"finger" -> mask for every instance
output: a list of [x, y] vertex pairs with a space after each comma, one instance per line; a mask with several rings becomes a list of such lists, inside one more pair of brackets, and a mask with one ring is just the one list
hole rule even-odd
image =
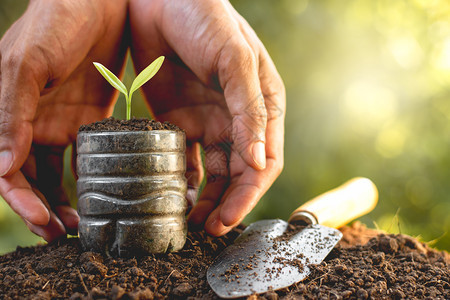
[[26, 223], [29, 229], [34, 233], [42, 237], [47, 241], [50, 242], [62, 236], [66, 235], [66, 230], [64, 225], [59, 218], [55, 213], [53, 208], [51, 208], [48, 202], [45, 197], [37, 188], [33, 187], [32, 190], [39, 198], [45, 206], [46, 206], [50, 213], [50, 219], [49, 223], [43, 226], [39, 225], [31, 224], [27, 221]]
[[261, 170], [266, 167], [266, 155], [265, 150], [267, 117], [267, 113], [263, 97], [260, 86], [258, 71], [259, 67], [257, 57], [250, 46], [244, 38], [231, 38], [223, 48], [219, 57], [218, 64], [218, 68], [219, 80], [224, 90], [224, 95], [229, 109], [232, 116], [232, 138], [234, 150], [238, 152], [246, 163], [256, 169]]
[[8, 204], [17, 214], [30, 223], [36, 225], [47, 225], [50, 220], [50, 216], [49, 211], [38, 196], [33, 191], [31, 186], [21, 172], [19, 171], [10, 176], [0, 178], [0, 193], [4, 199]]
[[[284, 123], [283, 118], [273, 118], [268, 121], [267, 131], [267, 143], [266, 147], [267, 159], [267, 167], [263, 170], [255, 170], [246, 166], [244, 162], [239, 159], [238, 154], [232, 152], [230, 162], [230, 172], [232, 179], [231, 183], [224, 195], [222, 200], [223, 204], [219, 215], [216, 215], [225, 227], [234, 226], [240, 223], [247, 214], [251, 211], [262, 196], [268, 189], [279, 175], [283, 168], [283, 157]], [[215, 231], [211, 227], [210, 231]]]
[[[223, 2], [203, 2], [199, 5], [192, 2], [184, 3], [177, 1], [166, 10], [167, 6], [163, 6], [161, 13], [165, 18], [147, 18], [159, 9], [150, 5], [133, 5], [142, 1], [133, 1], [130, 7], [131, 23], [145, 25], [133, 28], [154, 28], [153, 23], [161, 23], [160, 31], [156, 30], [155, 34], [160, 34], [161, 39], [150, 39], [146, 31], [133, 30], [133, 54], [139, 59], [142, 49], [149, 49], [148, 45], [154, 45], [156, 49], [160, 48], [167, 49], [159, 42], [166, 40], [165, 46], [170, 46], [179, 56], [184, 64], [208, 87], [217, 87], [217, 78], [224, 94], [228, 108], [233, 118], [233, 141], [239, 146], [238, 151], [246, 163], [256, 169], [265, 169], [265, 156], [264, 150], [266, 121], [267, 115], [262, 97], [258, 75], [258, 54], [254, 52], [239, 29], [239, 24], [235, 21], [232, 13]], [[190, 25], [186, 33], [183, 28], [186, 15], [194, 15], [200, 18], [187, 18]], [[196, 28], [192, 33], [189, 28]], [[169, 104], [162, 102], [165, 107]], [[153, 20], [147, 22], [139, 20]], [[173, 20], [171, 24], [166, 23]]]
[[241, 222], [244, 218], [254, 207], [273, 182], [274, 177], [272, 173], [274, 160], [268, 158], [267, 163], [267, 168], [264, 170], [255, 170], [249, 167], [238, 177], [237, 181], [231, 184], [230, 185], [224, 195], [221, 203], [209, 216], [205, 223], [205, 228], [207, 232], [215, 236], [219, 236], [226, 233]]
[[[273, 134], [268, 134], [266, 131], [266, 136], [273, 136], [277, 138], [276, 140], [268, 140], [268, 143], [280, 142], [284, 141], [284, 121], [286, 110], [286, 93], [283, 81], [277, 71], [275, 66], [266, 49], [261, 45], [259, 60], [260, 69], [259, 74], [261, 86], [267, 112], [267, 118], [268, 122], [267, 126], [272, 128], [277, 127], [277, 131], [273, 132]], [[276, 154], [283, 154], [279, 150]], [[279, 145], [283, 147], [283, 143]]]
[[203, 225], [209, 214], [214, 210], [221, 198], [229, 182], [228, 162], [227, 153], [217, 145], [213, 144], [205, 147], [205, 164], [207, 180], [206, 185], [201, 194], [198, 202], [194, 207], [188, 217], [191, 224], [198, 226]]
[[[36, 234], [42, 236], [46, 241], [51, 241], [66, 234], [66, 231], [63, 224], [53, 211], [50, 205], [43, 194], [37, 189], [38, 181], [35, 180], [38, 174], [37, 170], [39, 165], [36, 160], [36, 153], [41, 151], [37, 150], [34, 146], [29, 156], [21, 171], [7, 177], [0, 178], [0, 192], [6, 201], [24, 220], [29, 229]], [[70, 228], [72, 232], [76, 232], [74, 221], [65, 225]], [[66, 215], [69, 213], [57, 206], [55, 209], [61, 215]], [[28, 176], [28, 181], [22, 172], [22, 171]]]
[[276, 161], [271, 158], [267, 158], [267, 169], [259, 171], [248, 168], [239, 177], [235, 182], [231, 184], [224, 197], [223, 204], [220, 214], [220, 218], [225, 226], [237, 226], [254, 207], [272, 184], [278, 175], [275, 167]]
[[79, 220], [79, 216], [74, 208], [70, 207], [70, 203], [66, 193], [62, 185], [63, 159], [64, 153], [64, 147], [53, 147], [37, 145], [34, 145], [34, 154], [36, 161], [36, 167], [37, 187], [42, 193], [51, 208], [62, 222], [67, 229], [72, 233], [76, 232]]
[[256, 170], [247, 166], [238, 153], [232, 152], [230, 160], [230, 171], [232, 178], [231, 184], [223, 195], [221, 204], [211, 213], [205, 223], [205, 229], [212, 235], [219, 236], [224, 234], [240, 223], [253, 208], [279, 175], [283, 167], [283, 142], [284, 136], [283, 132], [284, 128], [283, 122], [283, 118], [274, 118], [269, 120], [266, 132], [267, 136], [266, 152], [267, 154], [267, 167], [263, 170]]
[[35, 114], [40, 88], [32, 72], [25, 63], [26, 55], [19, 51], [12, 53], [1, 53], [0, 70], [1, 77], [0, 96], [0, 177], [0, 193], [5, 200], [13, 210], [30, 224], [40, 226], [50, 224], [50, 214], [48, 209], [34, 192], [24, 176], [19, 170], [28, 156], [32, 139], [32, 120]]
[[[267, 112], [268, 121], [275, 118], [284, 118], [285, 114], [285, 88], [282, 80], [267, 50], [259, 39], [255, 32], [241, 15], [233, 9], [230, 3], [227, 3], [229, 7], [233, 10], [234, 16], [237, 20], [239, 24], [240, 30], [255, 53], [257, 53], [259, 62], [259, 76], [261, 88]], [[282, 135], [284, 132], [280, 132]]]
[[55, 206], [54, 210], [56, 214], [59, 218], [63, 224], [67, 232], [68, 233], [72, 235], [76, 235], [78, 230], [78, 224], [80, 220], [80, 218], [76, 210], [73, 208], [69, 206], [65, 205]]
[[50, 221], [47, 225], [43, 226], [36, 225], [29, 222], [25, 219], [25, 223], [30, 230], [37, 235], [43, 237], [47, 242], [51, 242], [57, 239], [66, 235], [66, 232], [62, 223], [53, 211], [50, 214]]
[[268, 116], [266, 131], [266, 146], [267, 166], [265, 170], [259, 172], [251, 169], [247, 169], [239, 176], [240, 171], [243, 167], [237, 159], [231, 159], [230, 170], [234, 179], [239, 178], [234, 186], [232, 184], [225, 194], [224, 204], [221, 208], [220, 217], [224, 225], [233, 227], [239, 224], [252, 209], [281, 173], [284, 165], [284, 122], [286, 102], [285, 90], [284, 85], [268, 53], [260, 42], [259, 73], [261, 88], [263, 93]]
[[0, 176], [8, 176], [18, 171], [21, 167], [28, 155], [32, 139], [32, 121], [34, 117], [40, 93], [40, 88], [37, 77], [34, 75], [38, 68], [32, 69], [27, 59], [29, 54], [16, 51], [13, 53], [2, 53], [0, 66], [1, 78], [0, 101]]
[[212, 211], [208, 217], [208, 218], [205, 223], [205, 230], [210, 234], [214, 236], [221, 236], [229, 232], [233, 227], [231, 226], [225, 226], [221, 220], [220, 213], [222, 209], [222, 204]]
[[231, 153], [230, 164], [231, 183], [222, 197], [222, 204], [213, 211], [205, 223], [205, 228], [210, 234], [218, 236], [226, 233], [233, 227], [239, 224], [253, 208], [279, 175], [283, 167], [283, 119], [280, 118], [269, 119], [267, 130], [267, 167], [263, 170], [256, 170], [247, 166], [241, 159], [238, 153]]
[[196, 227], [202, 227], [210, 213], [215, 209], [217, 205], [219, 200], [223, 194], [226, 187], [229, 181], [223, 177], [216, 177], [213, 182], [207, 183], [197, 203], [193, 208], [188, 217], [189, 222]]
[[186, 176], [188, 183], [188, 188], [186, 196], [188, 202], [192, 207], [196, 204], [199, 192], [199, 189], [203, 179], [203, 169], [200, 148], [200, 144], [196, 142], [194, 143], [188, 143], [186, 150], [186, 157], [187, 161], [186, 166]]
[[216, 235], [220, 235], [225, 233], [234, 226], [240, 223], [244, 218], [253, 208], [262, 196], [282, 171], [283, 164], [284, 127], [285, 105], [285, 89], [282, 81], [268, 53], [254, 32], [243, 18], [236, 13], [239, 20], [241, 31], [244, 35], [255, 53], [259, 53], [259, 77], [265, 105], [267, 112], [266, 143], [267, 168], [262, 172], [255, 172], [249, 169], [242, 172], [245, 166], [236, 159], [231, 158], [230, 169], [235, 183], [230, 185], [224, 196], [223, 204], [214, 211], [206, 223], [207, 230]]
[[[227, 2], [227, 4], [239, 24], [240, 30], [253, 50], [258, 55], [259, 67], [259, 77], [261, 89], [267, 113], [267, 118], [268, 122], [266, 132], [269, 127], [276, 128], [272, 139], [270, 134], [266, 134], [266, 142], [268, 145], [267, 149], [272, 152], [267, 154], [268, 157], [283, 157], [284, 133], [284, 119], [286, 111], [286, 96], [284, 84], [268, 52], [254, 31], [245, 19], [232, 7], [231, 3]], [[280, 119], [282, 122], [269, 122], [274, 119]]]

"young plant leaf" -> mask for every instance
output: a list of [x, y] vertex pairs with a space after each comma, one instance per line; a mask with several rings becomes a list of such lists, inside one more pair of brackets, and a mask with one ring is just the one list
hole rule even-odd
[[164, 60], [164, 56], [160, 56], [141, 72], [134, 80], [130, 89], [129, 95], [130, 99], [132, 94], [156, 74], [160, 68]]
[[125, 86], [113, 73], [100, 63], [94, 62], [94, 65], [103, 77], [115, 88], [128, 97], [128, 92], [126, 87]]

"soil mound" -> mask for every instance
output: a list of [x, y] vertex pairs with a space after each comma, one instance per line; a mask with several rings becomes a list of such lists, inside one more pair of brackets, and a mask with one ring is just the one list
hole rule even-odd
[[[0, 257], [0, 298], [5, 299], [198, 299], [218, 299], [206, 282], [206, 270], [218, 254], [237, 237], [243, 228], [239, 227], [223, 237], [217, 238], [210, 237], [204, 232], [190, 232], [184, 249], [176, 253], [165, 255], [153, 255], [137, 258], [125, 259], [104, 257], [96, 253], [81, 251], [78, 239], [74, 238], [62, 240], [52, 244], [27, 248], [19, 248], [13, 252]], [[338, 245], [320, 265], [312, 266], [312, 272], [306, 280], [283, 290], [268, 292], [262, 295], [253, 295], [248, 299], [446, 299], [450, 299], [450, 257], [447, 252], [434, 250], [410, 236], [387, 234], [368, 229], [359, 223], [355, 223], [350, 227], [341, 228], [345, 236]]]
[[120, 120], [113, 117], [109, 117], [100, 121], [89, 124], [83, 125], [79, 128], [79, 132], [94, 131], [133, 131], [140, 131], [163, 130], [169, 130], [182, 131], [179, 127], [168, 122], [160, 122], [143, 118], [132, 118], [129, 120]]

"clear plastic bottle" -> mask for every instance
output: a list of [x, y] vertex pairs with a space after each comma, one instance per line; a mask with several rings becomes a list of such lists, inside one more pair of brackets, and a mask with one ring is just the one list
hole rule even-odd
[[114, 256], [131, 256], [149, 253], [162, 253], [180, 250], [185, 243], [187, 231], [185, 215], [187, 204], [185, 197], [187, 186], [187, 181], [184, 175], [186, 170], [185, 145], [185, 132], [170, 130], [153, 130], [148, 131], [86, 132], [79, 132], [77, 139], [77, 181], [78, 211], [80, 216], [79, 231], [80, 240], [84, 249], [108, 254]]

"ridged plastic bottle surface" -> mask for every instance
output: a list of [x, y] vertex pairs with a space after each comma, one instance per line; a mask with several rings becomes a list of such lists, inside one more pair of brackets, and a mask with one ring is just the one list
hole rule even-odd
[[185, 243], [187, 230], [185, 215], [187, 204], [185, 197], [188, 184], [184, 175], [186, 169], [185, 148], [185, 134], [179, 131], [161, 130], [148, 131], [98, 132], [80, 132], [77, 138], [77, 181], [78, 211], [80, 215], [79, 232], [80, 240], [84, 249], [109, 254], [115, 256], [126, 256], [150, 253], [162, 253], [180, 250]]

